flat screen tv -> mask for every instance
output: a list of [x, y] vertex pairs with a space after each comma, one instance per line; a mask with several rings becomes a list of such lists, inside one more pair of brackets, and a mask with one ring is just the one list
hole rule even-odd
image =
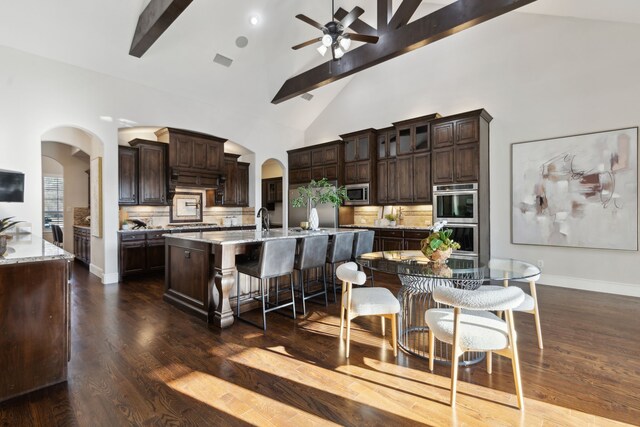
[[5, 170], [0, 169], [0, 202], [24, 202], [24, 173]]

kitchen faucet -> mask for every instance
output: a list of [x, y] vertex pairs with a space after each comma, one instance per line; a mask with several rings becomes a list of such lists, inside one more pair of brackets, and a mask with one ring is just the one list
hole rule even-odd
[[270, 225], [269, 212], [266, 207], [261, 207], [258, 211], [256, 218], [261, 217], [262, 223], [262, 229], [267, 231], [268, 233], [270, 229]]

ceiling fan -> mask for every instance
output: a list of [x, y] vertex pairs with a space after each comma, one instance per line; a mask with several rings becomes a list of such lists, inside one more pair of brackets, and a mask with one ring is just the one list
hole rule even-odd
[[355, 22], [365, 11], [361, 8], [356, 6], [340, 21], [333, 19], [335, 13], [334, 0], [332, 0], [332, 20], [323, 26], [316, 21], [302, 14], [295, 15], [297, 18], [319, 29], [323, 32], [323, 36], [306, 41], [292, 47], [295, 50], [311, 45], [317, 42], [322, 42], [321, 46], [316, 49], [323, 57], [330, 48], [334, 60], [340, 59], [349, 48], [352, 40], [369, 43], [376, 43], [380, 37], [353, 33], [346, 33], [345, 29]]

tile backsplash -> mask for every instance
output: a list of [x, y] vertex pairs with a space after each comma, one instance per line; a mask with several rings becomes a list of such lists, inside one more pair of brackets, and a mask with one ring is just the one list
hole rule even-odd
[[400, 216], [397, 225], [414, 226], [428, 226], [432, 225], [432, 205], [412, 205], [408, 206], [400, 205], [394, 205], [392, 206], [370, 206], [354, 207], [354, 223], [364, 225], [374, 225], [374, 220], [383, 218], [384, 214], [392, 213]]
[[[120, 209], [120, 225], [126, 218], [134, 218], [139, 219], [152, 226], [166, 226], [170, 221], [170, 208], [167, 206], [122, 206]], [[214, 223], [219, 225], [223, 225], [224, 216], [235, 216], [240, 219], [240, 225], [250, 225], [255, 224], [255, 211], [253, 207], [203, 207], [203, 223]]]

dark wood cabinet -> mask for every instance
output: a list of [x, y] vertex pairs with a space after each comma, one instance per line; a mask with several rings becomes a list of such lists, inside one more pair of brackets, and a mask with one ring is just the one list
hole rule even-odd
[[396, 160], [396, 177], [397, 201], [401, 203], [413, 203], [413, 156], [399, 156]]
[[406, 155], [418, 152], [430, 150], [430, 122], [441, 116], [436, 113], [394, 123], [397, 137], [397, 155]]
[[431, 153], [426, 152], [424, 153], [417, 153], [413, 155], [413, 203], [431, 203], [432, 199], [431, 170]]
[[399, 156], [396, 160], [396, 176], [397, 202], [404, 203], [427, 203], [431, 202], [432, 195], [431, 174], [430, 170], [431, 166], [431, 153], [425, 152], [407, 156]]
[[[476, 182], [481, 181], [480, 170], [480, 164], [486, 164], [488, 169], [488, 124], [491, 120], [491, 116], [483, 110], [478, 110], [439, 119], [432, 124], [431, 136], [434, 147], [432, 161], [432, 177], [434, 185], [455, 183]], [[485, 160], [480, 160], [483, 155]]]
[[243, 162], [238, 162], [238, 166], [237, 193], [237, 206], [249, 207], [249, 168], [250, 164]]
[[345, 150], [345, 185], [354, 184], [369, 183], [371, 194], [377, 195], [375, 173], [376, 175], [376, 163], [377, 137], [375, 129], [367, 129], [347, 134], [341, 136], [344, 142]]
[[241, 162], [237, 162], [240, 155], [227, 153], [225, 155], [225, 179], [221, 186], [223, 193], [221, 206], [248, 206], [249, 202], [249, 163]]
[[377, 141], [376, 154], [378, 159], [376, 167], [377, 183], [377, 193], [376, 202], [380, 204], [391, 204], [397, 202], [396, 167], [396, 160], [397, 146], [396, 137], [397, 133], [394, 127], [383, 129], [377, 131]]
[[138, 205], [167, 205], [166, 152], [167, 144], [139, 139], [130, 140], [130, 145], [138, 150]]
[[163, 234], [168, 232], [165, 230], [143, 230], [139, 231], [119, 232], [119, 272], [121, 278], [131, 275], [149, 273], [163, 271], [165, 267], [165, 244]]
[[434, 185], [454, 182], [454, 148], [452, 147], [444, 148], [434, 149], [432, 153], [432, 176]]
[[225, 156], [225, 168], [224, 195], [223, 206], [236, 206], [238, 201], [238, 161], [239, 155], [231, 154], [226, 153]]
[[91, 235], [89, 227], [75, 226], [73, 227], [74, 251], [74, 256], [80, 261], [87, 265], [90, 265], [91, 259]]
[[342, 141], [334, 141], [330, 142], [288, 151], [289, 161], [289, 184], [308, 184], [312, 179], [317, 181], [325, 178], [331, 181], [337, 181], [340, 186], [344, 183], [344, 151], [345, 147]]
[[200, 187], [204, 188], [218, 186], [218, 177], [225, 174], [225, 165], [224, 144], [226, 140], [210, 135], [174, 128], [163, 128], [155, 132], [159, 142], [168, 143], [168, 172], [169, 176], [168, 183], [168, 189], [170, 193], [175, 192], [176, 186]]
[[122, 146], [118, 146], [118, 164], [119, 186], [119, 205], [138, 205], [138, 196], [137, 192], [138, 184], [138, 150], [134, 148]]
[[[56, 384], [67, 381], [68, 363], [71, 357], [71, 305], [70, 270], [69, 259], [52, 259], [44, 261], [0, 265], [0, 316], [2, 328], [0, 335], [0, 402], [21, 395]], [[12, 415], [12, 404], [10, 403], [2, 408], [3, 425], [17, 425], [16, 420]], [[39, 394], [23, 398], [25, 402], [68, 389], [66, 385], [54, 389], [49, 389]], [[42, 419], [42, 424], [33, 417], [29, 425], [49, 424]]]

